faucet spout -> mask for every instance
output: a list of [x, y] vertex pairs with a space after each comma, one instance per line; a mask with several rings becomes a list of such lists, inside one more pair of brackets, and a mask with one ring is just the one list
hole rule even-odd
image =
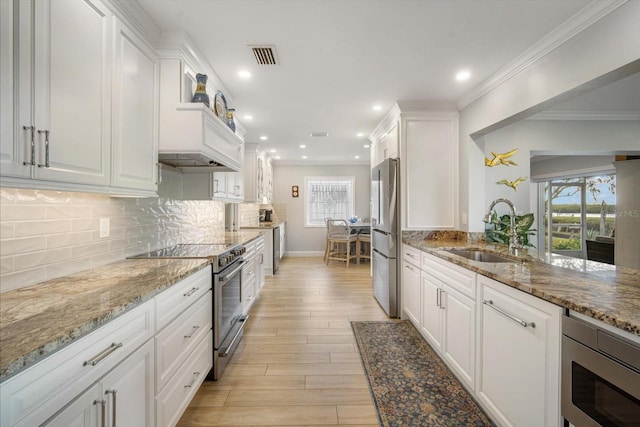
[[499, 198], [493, 201], [492, 201], [486, 213], [483, 218], [483, 222], [490, 223], [491, 213], [497, 203], [504, 203], [508, 205], [510, 210], [510, 221], [509, 244], [509, 252], [513, 254], [517, 253], [517, 249], [521, 249], [524, 247], [518, 242], [517, 238], [516, 227], [515, 223], [516, 209], [514, 203], [507, 199], [503, 198]]

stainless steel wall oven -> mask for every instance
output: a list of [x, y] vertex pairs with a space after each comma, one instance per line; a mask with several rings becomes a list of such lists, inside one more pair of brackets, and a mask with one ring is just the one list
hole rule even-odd
[[562, 318], [562, 399], [561, 404], [565, 425], [571, 424], [578, 427], [604, 426], [621, 427], [640, 427], [640, 342], [620, 335], [579, 318], [571, 315]]

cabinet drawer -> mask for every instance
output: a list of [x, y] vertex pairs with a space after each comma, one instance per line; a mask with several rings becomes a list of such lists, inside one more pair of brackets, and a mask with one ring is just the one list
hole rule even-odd
[[156, 339], [156, 391], [161, 390], [183, 362], [205, 335], [210, 335], [212, 326], [212, 294], [210, 290], [195, 303], [157, 334]]
[[39, 425], [87, 388], [154, 335], [154, 301], [149, 301], [117, 318], [88, 335], [80, 339], [5, 382], [0, 386], [1, 402], [1, 425]]
[[212, 275], [210, 265], [180, 281], [160, 294], [156, 298], [157, 327], [159, 331], [175, 318], [190, 305], [211, 289], [212, 285]]
[[420, 268], [421, 259], [420, 257], [421, 251], [417, 249], [406, 244], [403, 244], [402, 249], [402, 259]]
[[475, 280], [476, 282], [476, 273], [426, 253], [422, 253], [422, 269], [428, 272], [441, 280], [450, 286], [473, 299], [475, 299], [476, 291]]
[[202, 340], [196, 349], [179, 369], [164, 389], [158, 395], [156, 399], [156, 425], [162, 427], [175, 425], [182, 415], [185, 409], [206, 377], [212, 366], [213, 360], [213, 351], [212, 336], [210, 333], [206, 338]]

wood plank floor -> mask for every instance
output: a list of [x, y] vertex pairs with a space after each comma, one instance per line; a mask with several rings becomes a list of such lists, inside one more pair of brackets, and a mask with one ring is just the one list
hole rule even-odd
[[354, 427], [374, 427], [379, 425], [350, 325], [350, 320], [386, 320], [386, 316], [373, 297], [368, 263], [346, 267], [334, 261], [328, 266], [319, 258], [284, 258], [276, 275], [268, 278], [259, 298], [253, 306], [243, 340], [220, 380], [216, 382], [205, 382], [178, 424], [179, 427], [225, 426], [230, 427], [269, 426], [315, 426], [348, 425]]

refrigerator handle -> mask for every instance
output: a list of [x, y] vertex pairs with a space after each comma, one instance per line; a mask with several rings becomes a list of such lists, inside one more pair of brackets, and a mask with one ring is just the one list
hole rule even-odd
[[382, 257], [388, 260], [390, 259], [392, 258], [390, 258], [382, 253], [382, 252], [379, 251], [375, 248], [373, 248], [373, 251]]

